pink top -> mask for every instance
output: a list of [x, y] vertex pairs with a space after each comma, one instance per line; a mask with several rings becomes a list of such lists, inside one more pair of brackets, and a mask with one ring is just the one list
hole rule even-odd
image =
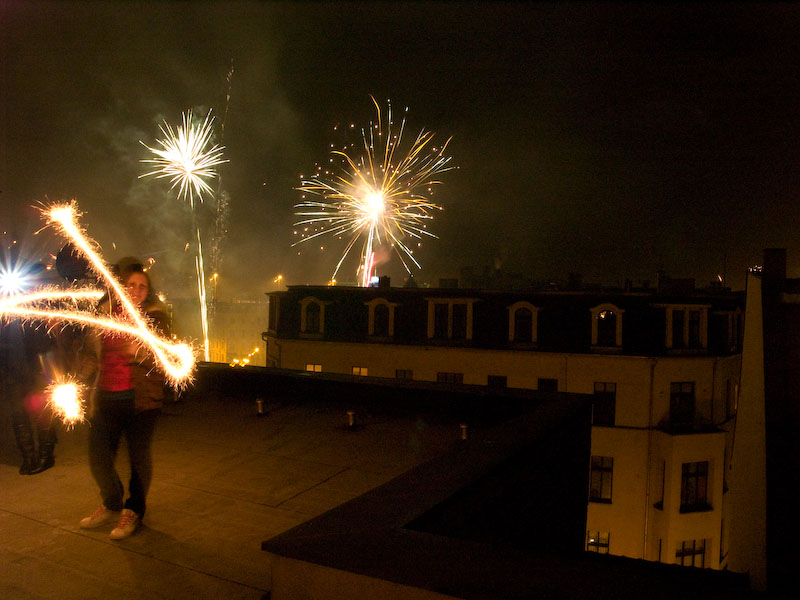
[[[132, 358], [128, 352], [130, 340], [128, 336], [118, 334], [114, 335], [101, 335], [102, 348], [100, 374], [100, 390], [115, 392], [133, 389], [133, 373]], [[112, 312], [117, 317], [121, 312], [121, 307], [117, 305]]]

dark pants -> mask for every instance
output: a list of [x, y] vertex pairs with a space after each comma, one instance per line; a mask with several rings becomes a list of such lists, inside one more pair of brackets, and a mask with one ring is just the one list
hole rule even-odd
[[[89, 461], [92, 474], [99, 487], [103, 503], [107, 508], [116, 511], [127, 508], [143, 517], [146, 507], [146, 497], [152, 478], [152, 461], [150, 447], [156, 421], [161, 410], [135, 411], [133, 390], [120, 392], [99, 392], [95, 414], [90, 420], [89, 439]], [[129, 486], [129, 497], [123, 504], [124, 490], [115, 466], [115, 462], [120, 440], [123, 434], [126, 440], [130, 461], [131, 476]]]

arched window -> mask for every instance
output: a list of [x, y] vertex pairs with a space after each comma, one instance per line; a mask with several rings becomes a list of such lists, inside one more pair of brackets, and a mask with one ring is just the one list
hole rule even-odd
[[325, 328], [325, 313], [326, 305], [332, 302], [321, 300], [313, 296], [304, 297], [300, 302], [300, 308], [301, 312], [300, 317], [300, 336], [315, 339], [319, 339], [324, 336]]
[[605, 303], [590, 309], [592, 320], [591, 345], [599, 349], [617, 349], [614, 351], [619, 351], [622, 346], [622, 335], [623, 315], [625, 311], [614, 305], [609, 303]]
[[597, 346], [612, 347], [617, 345], [616, 340], [617, 314], [610, 310], [604, 310], [597, 314]]
[[516, 342], [529, 343], [533, 341], [532, 334], [532, 318], [533, 314], [529, 308], [519, 308], [514, 313], [514, 341]]
[[368, 308], [368, 317], [367, 332], [368, 336], [375, 338], [384, 338], [384, 342], [388, 338], [393, 338], [395, 329], [396, 313], [399, 304], [389, 301], [385, 298], [375, 298], [365, 303]]
[[320, 326], [321, 322], [320, 317], [320, 307], [318, 303], [311, 301], [306, 307], [306, 316], [304, 333], [311, 333], [313, 334], [320, 333]]
[[380, 304], [376, 304], [374, 308], [374, 336], [387, 337], [390, 335], [389, 330], [390, 310], [387, 304], [382, 303]]
[[522, 344], [536, 344], [538, 339], [538, 318], [539, 308], [526, 301], [519, 301], [507, 307], [509, 317], [508, 328], [508, 341], [513, 343]]

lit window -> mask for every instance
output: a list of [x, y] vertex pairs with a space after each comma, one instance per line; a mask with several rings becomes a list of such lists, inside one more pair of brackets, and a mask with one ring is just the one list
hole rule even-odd
[[315, 364], [307, 363], [305, 366], [305, 370], [311, 372], [322, 372], [322, 368], [321, 364]]
[[354, 366], [353, 368], [352, 366], [352, 373], [353, 375], [362, 376], [367, 376], [368, 374], [368, 369], [369, 368], [365, 367]]
[[592, 552], [603, 554], [608, 554], [609, 550], [610, 532], [591, 531], [587, 531], [586, 550]]

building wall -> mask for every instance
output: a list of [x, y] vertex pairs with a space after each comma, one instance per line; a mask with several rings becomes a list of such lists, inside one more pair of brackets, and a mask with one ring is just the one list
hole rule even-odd
[[[504, 377], [507, 388], [540, 389], [540, 379], [557, 380], [557, 391], [592, 394], [596, 383], [614, 383], [616, 389], [614, 426], [593, 426], [591, 456], [613, 458], [611, 497], [588, 502], [587, 531], [608, 534], [609, 554], [674, 563], [678, 543], [692, 541], [704, 544], [703, 566], [717, 569], [727, 565], [727, 542], [721, 533], [731, 504], [724, 490], [733, 439], [733, 422], [741, 368], [738, 326], [720, 329], [720, 315], [730, 323], [740, 318], [740, 299], [705, 297], [698, 299], [674, 297], [655, 299], [640, 295], [607, 299], [579, 294], [501, 295], [465, 290], [460, 297], [453, 290], [413, 294], [402, 289], [296, 289], [280, 295], [265, 338], [268, 365], [297, 370], [313, 369], [328, 373], [394, 378], [400, 369], [417, 381], [437, 381], [440, 373], [461, 374], [463, 384], [487, 386]], [[430, 339], [433, 327], [431, 302], [472, 302], [466, 340]], [[682, 465], [708, 462], [706, 493], [708, 508], [681, 513]], [[520, 344], [509, 341], [509, 308], [521, 303], [542, 308], [546, 316], [538, 321], [539, 342]], [[707, 310], [700, 322], [702, 344], [688, 349], [672, 347], [671, 310]], [[689, 382], [694, 386], [694, 420], [689, 425], [670, 422], [672, 383]], [[387, 301], [397, 306], [394, 335], [378, 340], [370, 338], [370, 304]], [[593, 314], [612, 305], [621, 323], [615, 347], [597, 347]], [[303, 333], [303, 302], [313, 299], [324, 307], [322, 332]]]
[[[320, 365], [322, 372], [351, 374], [353, 367], [366, 367], [369, 376], [394, 378], [397, 369], [412, 370], [414, 380], [436, 381], [437, 372], [463, 372], [465, 384], [486, 385], [488, 375], [507, 375], [509, 387], [536, 389], [540, 378], [558, 379], [558, 391], [592, 394], [595, 381], [616, 383], [616, 427], [594, 426], [591, 455], [613, 457], [613, 490], [611, 504], [590, 502], [587, 517], [588, 530], [610, 532], [609, 553], [636, 558], [658, 559], [657, 540], [662, 539], [661, 562], [675, 562], [674, 546], [681, 540], [706, 539], [707, 567], [719, 568], [724, 468], [726, 463], [726, 433], [677, 435], [651, 431], [669, 417], [671, 382], [694, 381], [697, 411], [702, 420], [712, 421], [712, 406], [724, 405], [727, 379], [738, 385], [740, 357], [667, 357], [651, 358], [641, 357], [502, 351], [468, 348], [400, 346], [388, 344], [344, 343], [313, 340], [272, 340], [269, 353], [285, 368], [303, 370], [308, 363]], [[714, 509], [708, 512], [679, 515], [682, 462], [709, 461], [709, 493]], [[664, 510], [653, 509], [650, 486], [657, 470], [652, 467], [660, 460], [667, 461]], [[654, 444], [653, 435], [662, 441]]]
[[746, 325], [744, 334], [741, 385], [737, 416], [736, 435], [731, 462], [733, 468], [730, 474], [732, 519], [730, 525], [730, 535], [737, 543], [731, 544], [729, 564], [732, 570], [749, 572], [753, 588], [761, 590], [767, 589], [767, 541], [766, 536], [767, 506], [764, 371], [761, 280], [752, 274], [748, 274], [747, 283]]

